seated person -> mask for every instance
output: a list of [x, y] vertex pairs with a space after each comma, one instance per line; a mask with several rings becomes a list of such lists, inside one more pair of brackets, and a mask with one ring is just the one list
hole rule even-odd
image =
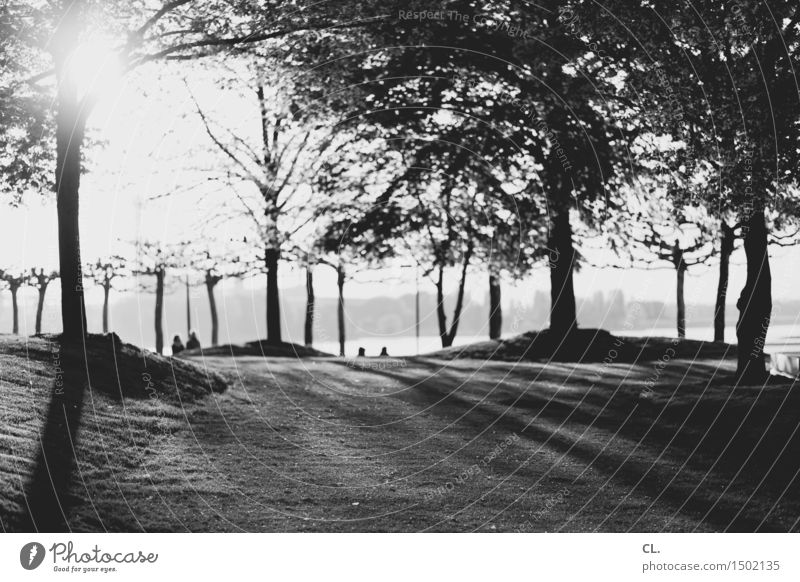
[[172, 355], [176, 355], [185, 350], [185, 348], [179, 335], [175, 335], [173, 340], [172, 347]]
[[189, 338], [187, 341], [186, 348], [187, 350], [198, 349], [201, 347], [200, 342], [196, 334], [196, 332], [192, 331], [189, 336]]

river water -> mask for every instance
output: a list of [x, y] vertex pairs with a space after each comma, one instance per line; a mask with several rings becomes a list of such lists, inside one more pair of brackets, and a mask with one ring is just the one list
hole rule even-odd
[[[408, 356], [428, 353], [441, 349], [440, 337], [427, 335], [419, 337], [419, 343], [414, 336], [366, 336], [352, 340], [346, 341], [346, 356], [356, 356], [359, 347], [364, 347], [368, 356], [377, 356], [385, 345], [390, 356]], [[800, 353], [800, 325], [784, 324], [771, 325], [766, 339], [766, 352]], [[632, 330], [611, 330], [616, 335], [666, 337], [676, 337], [675, 327], [652, 327]], [[707, 326], [701, 327], [687, 327], [687, 339], [711, 341], [713, 337], [713, 329]], [[475, 342], [488, 340], [488, 336], [474, 336], [466, 335], [456, 337], [454, 345], [463, 345]], [[314, 348], [333, 354], [338, 354], [338, 343], [327, 341], [315, 343]], [[736, 341], [735, 328], [731, 326], [726, 329], [726, 340], [732, 344]]]

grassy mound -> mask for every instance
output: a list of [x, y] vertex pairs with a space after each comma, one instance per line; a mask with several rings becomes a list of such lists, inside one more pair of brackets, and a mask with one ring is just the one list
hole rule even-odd
[[655, 337], [619, 337], [601, 329], [578, 329], [567, 335], [555, 334], [547, 330], [527, 332], [511, 338], [473, 343], [468, 345], [448, 348], [426, 355], [443, 359], [458, 359], [462, 358], [507, 361], [543, 361], [600, 362], [609, 359], [619, 362], [651, 361], [664, 357], [668, 349], [670, 358], [711, 358], [718, 359], [736, 356], [736, 347], [729, 344]]
[[[43, 363], [57, 366], [63, 376], [67, 378], [88, 373], [88, 386], [91, 391], [100, 391], [118, 400], [122, 398], [158, 398], [176, 402], [191, 402], [212, 392], [222, 392], [227, 388], [227, 382], [221, 375], [188, 361], [162, 356], [122, 342], [115, 333], [105, 335], [93, 334], [87, 337], [83, 343], [62, 345], [57, 335], [47, 335], [30, 338], [7, 336], [0, 340], [0, 354], [25, 358], [32, 366]], [[20, 368], [11, 365], [10, 372]]]
[[[79, 345], [62, 345], [57, 336], [32, 337], [0, 336], [0, 477], [0, 531], [62, 531], [67, 529], [97, 531], [120, 529], [141, 530], [131, 512], [131, 504], [140, 497], [144, 500], [153, 495], [152, 466], [160, 448], [184, 425], [187, 413], [205, 396], [225, 390], [228, 385], [224, 377], [190, 362], [157, 356], [120, 341], [118, 335], [92, 335]], [[33, 517], [28, 513], [27, 504], [35, 508]], [[53, 497], [54, 483], [59, 497]]]
[[265, 340], [259, 340], [240, 344], [233, 344], [182, 351], [179, 357], [204, 356], [245, 356], [301, 358], [318, 357], [333, 357], [331, 354], [298, 344], [283, 342], [278, 344], [269, 343]]

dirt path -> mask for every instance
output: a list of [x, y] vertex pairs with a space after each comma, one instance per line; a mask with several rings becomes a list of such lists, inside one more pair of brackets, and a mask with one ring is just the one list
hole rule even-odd
[[418, 359], [380, 369], [356, 369], [336, 359], [288, 360], [244, 357], [206, 359], [205, 364], [238, 379], [231, 390], [187, 411], [184, 429], [160, 442], [144, 467], [155, 490], [130, 503], [147, 530], [316, 531], [631, 531], [797, 530], [798, 502], [796, 474], [798, 469], [797, 398], [788, 387], [763, 393], [740, 388], [734, 402], [730, 387], [707, 385], [718, 366], [714, 363], [675, 361], [659, 375], [655, 391], [640, 396], [653, 372], [652, 366], [614, 365], [602, 371], [589, 365], [561, 364], [537, 365]]

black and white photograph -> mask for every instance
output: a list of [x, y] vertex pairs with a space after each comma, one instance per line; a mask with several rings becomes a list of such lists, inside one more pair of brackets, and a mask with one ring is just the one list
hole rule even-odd
[[[296, 562], [277, 579], [431, 579], [537, 578], [536, 569], [518, 570], [526, 550], [559, 560], [562, 578], [575, 568], [596, 580], [699, 579], [798, 580], [800, 566], [790, 548], [800, 527], [800, 27], [798, 0], [319, 0], [0, 0], [0, 532], [0, 575], [4, 580], [31, 579], [27, 571], [121, 579], [167, 576], [169, 556], [194, 556], [180, 576], [202, 576], [259, 550]], [[610, 556], [603, 544], [627, 551], [618, 571], [591, 565], [575, 547]], [[378, 560], [373, 571], [351, 571], [334, 548], [363, 545], [362, 560]], [[424, 570], [413, 553], [429, 549], [442, 574]], [[455, 550], [472, 556], [474, 570], [452, 564]], [[226, 575], [230, 580], [264, 579], [244, 568]], [[750, 550], [723, 551], [736, 538]], [[666, 538], [687, 549], [667, 551]]]

